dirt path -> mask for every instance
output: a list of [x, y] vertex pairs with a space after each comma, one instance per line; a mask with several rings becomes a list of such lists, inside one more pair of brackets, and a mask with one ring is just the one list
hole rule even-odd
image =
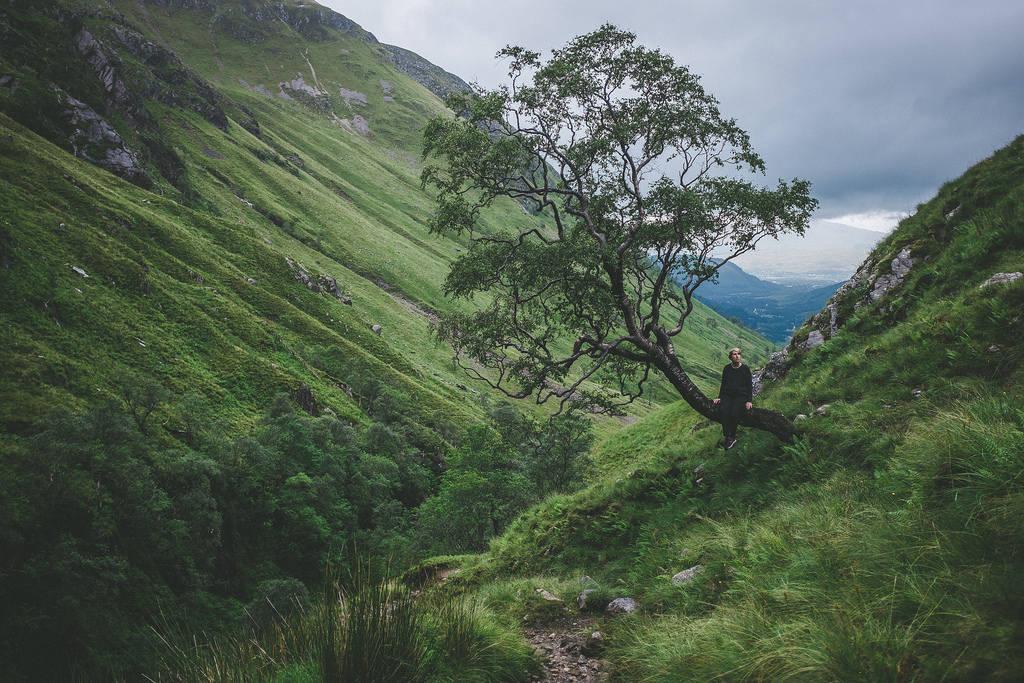
[[592, 619], [581, 617], [567, 617], [560, 621], [542, 626], [525, 628], [525, 636], [544, 658], [544, 673], [532, 680], [553, 683], [599, 683], [605, 681], [604, 664], [596, 655], [592, 657], [584, 652], [588, 638], [595, 629], [595, 623]]

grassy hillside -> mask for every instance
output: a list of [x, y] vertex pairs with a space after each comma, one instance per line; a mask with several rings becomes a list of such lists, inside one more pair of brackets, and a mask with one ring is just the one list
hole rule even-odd
[[[127, 19], [103, 12], [67, 19], [23, 8], [9, 13], [9, 34], [23, 41], [4, 54], [4, 71], [14, 75], [17, 87], [0, 90], [1, 106], [16, 120], [4, 119], [4, 177], [12, 182], [6, 201], [5, 253], [11, 254], [5, 274], [16, 286], [6, 290], [5, 314], [18, 318], [16, 333], [26, 340], [7, 366], [30, 374], [40, 354], [35, 346], [56, 333], [72, 341], [50, 362], [88, 362], [94, 378], [69, 392], [89, 396], [111, 378], [108, 366], [128, 365], [165, 377], [170, 388], [188, 386], [226, 399], [227, 413], [236, 421], [265, 405], [275, 392], [308, 382], [322, 402], [340, 415], [355, 417], [359, 409], [314, 364], [308, 354], [317, 346], [334, 356], [334, 381], [363, 369], [410, 387], [422, 402], [459, 420], [477, 410], [448, 361], [451, 352], [427, 343], [430, 311], [453, 306], [439, 291], [450, 262], [462, 247], [457, 241], [428, 234], [424, 223], [434, 204], [418, 185], [420, 132], [427, 118], [444, 110], [438, 98], [395, 68], [361, 30], [326, 29], [313, 40], [276, 21], [256, 23], [227, 2], [209, 10], [169, 9], [162, 4], [126, 2], [117, 7]], [[181, 191], [150, 167], [154, 187], [147, 193], [63, 154], [17, 124], [53, 133], [22, 105], [36, 83], [26, 61], [50, 42], [53, 61], [81, 62], [73, 50], [74, 36], [86, 28], [120, 59], [127, 89], [143, 91], [161, 77], [124, 47], [113, 31], [126, 27], [171, 48], [198, 80], [214, 84], [226, 101], [226, 131], [192, 111], [137, 95], [145, 116], [135, 114], [184, 169]], [[718, 350], [739, 342], [759, 357], [767, 343], [702, 311], [687, 342], [695, 351], [688, 359], [699, 376], [711, 377], [719, 364]], [[85, 282], [70, 267], [82, 267], [105, 299], [92, 310], [115, 309], [96, 317], [66, 301], [95, 328], [89, 343], [74, 344], [78, 331], [45, 319], [57, 314], [39, 310], [54, 294], [69, 296]], [[70, 387], [5, 377], [11, 400], [4, 401], [7, 422], [31, 423], [38, 413], [23, 406], [53, 404], [57, 399], [18, 395], [68, 392]], [[285, 257], [298, 261], [313, 275], [333, 276], [354, 302], [351, 307], [307, 291], [290, 274]], [[323, 109], [297, 98], [282, 99], [279, 84], [301, 76], [324, 89]], [[124, 115], [87, 73], [74, 73], [83, 81], [81, 98], [113, 111], [112, 124]], [[243, 351], [227, 366], [215, 344], [188, 343], [175, 335], [186, 331], [195, 339], [231, 339]], [[493, 225], [533, 219], [512, 204], [488, 216]], [[293, 333], [274, 360], [263, 351], [282, 327]], [[157, 370], [160, 345], [182, 357], [174, 369]], [[231, 311], [201, 314], [192, 307], [218, 296]], [[217, 394], [215, 377], [230, 372], [244, 385]], [[232, 109], [258, 122], [258, 137], [229, 117]], [[372, 131], [362, 136], [344, 124], [359, 114]], [[146, 325], [145, 319], [168, 305], [160, 297], [173, 298], [173, 309]], [[120, 329], [127, 319], [138, 327], [133, 336]], [[21, 277], [16, 268], [32, 268], [38, 278]], [[131, 144], [132, 126], [124, 120], [124, 139]], [[53, 74], [64, 76], [58, 64], [43, 63]], [[340, 88], [366, 98], [343, 99]], [[369, 332], [373, 324], [383, 325], [380, 338]], [[111, 346], [130, 349], [134, 356], [115, 353]], [[148, 346], [131, 349], [137, 335]], [[233, 330], [235, 321], [250, 333]]]
[[[1024, 271], [1024, 136], [948, 184], [875, 249], [857, 281], [835, 300], [840, 328], [822, 346], [801, 349], [812, 327], [797, 332], [785, 379], [770, 385], [760, 400], [800, 419], [798, 440], [788, 446], [748, 431], [734, 450], [722, 452], [715, 426], [691, 428], [685, 407], [673, 404], [608, 439], [597, 450], [593, 484], [578, 493], [548, 499], [520, 517], [486, 554], [438, 561], [456, 569], [444, 589], [474, 593], [512, 624], [564, 615], [534, 592], [543, 587], [573, 605], [582, 586], [590, 586], [614, 679], [625, 681], [784, 680], [1016, 680], [1024, 663], [1021, 581], [1024, 571], [1024, 417], [1022, 403], [1024, 279], [981, 288], [993, 273]], [[868, 294], [900, 253], [909, 254], [914, 264], [901, 282], [874, 301]], [[638, 614], [622, 617], [601, 616], [600, 608], [615, 596], [633, 596], [642, 606]], [[671, 577], [691, 567], [699, 567], [688, 580]]]
[[[419, 183], [421, 131], [429, 117], [446, 111], [434, 91], [458, 86], [457, 80], [398, 48], [385, 46], [347, 19], [309, 2], [65, 2], [9, 2], [0, 12], [0, 394], [0, 676], [10, 679], [135, 674], [152, 661], [155, 639], [145, 629], [161, 615], [190, 634], [236, 628], [272, 596], [284, 605], [318, 585], [324, 562], [350, 559], [354, 547], [400, 565], [417, 557], [416, 509], [437, 492], [446, 457], [500, 402], [451, 366], [451, 350], [432, 343], [429, 326], [436, 313], [458, 306], [442, 294], [443, 279], [463, 243], [427, 233], [426, 222], [434, 203]], [[752, 359], [765, 358], [769, 342], [701, 308], [685, 338], [689, 368], [706, 387], [714, 383], [724, 347], [742, 345]], [[487, 214], [488, 228], [537, 219], [510, 202]], [[631, 409], [636, 418], [672, 397], [664, 385]], [[605, 434], [622, 424], [609, 418], [596, 425]], [[544, 410], [524, 402], [516, 407], [539, 417]], [[64, 657], [48, 657], [58, 640]]]

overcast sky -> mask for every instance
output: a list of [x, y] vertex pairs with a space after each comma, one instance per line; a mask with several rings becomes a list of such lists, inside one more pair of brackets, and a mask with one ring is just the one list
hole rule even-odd
[[650, 2], [621, 0], [481, 2], [457, 0], [319, 0], [364, 26], [382, 41], [408, 48], [468, 81], [494, 86], [503, 81], [504, 70], [493, 54], [508, 43], [545, 52], [608, 21], [636, 33], [643, 44], [662, 48], [703, 78], [704, 86], [720, 100], [723, 114], [737, 119], [768, 164], [767, 181], [798, 176], [810, 179], [821, 206], [818, 218], [836, 218], [861, 227], [886, 230], [901, 212], [910, 212], [942, 184], [1024, 131], [1024, 3], [1020, 0], [933, 0], [845, 1], [683, 0]]

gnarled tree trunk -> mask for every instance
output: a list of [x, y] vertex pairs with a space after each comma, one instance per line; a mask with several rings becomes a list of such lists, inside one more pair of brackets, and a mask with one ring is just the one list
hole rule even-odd
[[[709, 420], [721, 423], [720, 409], [692, 382], [675, 357], [664, 354], [658, 354], [657, 366], [685, 401], [696, 411]], [[770, 432], [785, 443], [791, 443], [794, 437], [795, 429], [792, 422], [780, 412], [756, 407], [744, 412], [738, 422], [742, 425]]]

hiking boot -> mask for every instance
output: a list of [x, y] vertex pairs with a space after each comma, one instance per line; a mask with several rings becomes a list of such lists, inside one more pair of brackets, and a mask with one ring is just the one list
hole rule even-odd
[[737, 438], [727, 438], [725, 442], [725, 449], [728, 450], [734, 447], [737, 442]]

